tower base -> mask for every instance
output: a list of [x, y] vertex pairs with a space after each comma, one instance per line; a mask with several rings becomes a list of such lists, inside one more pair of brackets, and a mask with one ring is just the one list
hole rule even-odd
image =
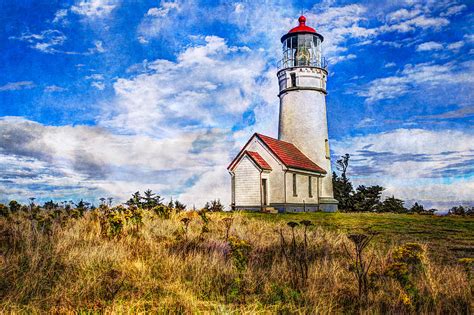
[[335, 199], [330, 197], [321, 197], [319, 200], [319, 207], [320, 211], [327, 212], [335, 212], [338, 210], [338, 206], [339, 202]]

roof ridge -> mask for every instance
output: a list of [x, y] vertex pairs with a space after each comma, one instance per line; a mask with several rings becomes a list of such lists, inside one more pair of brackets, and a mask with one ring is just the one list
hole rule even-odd
[[286, 141], [271, 137], [263, 134], [258, 133], [254, 133], [258, 136], [262, 136], [265, 137], [281, 142], [286, 143], [292, 145], [296, 147], [293, 143]]

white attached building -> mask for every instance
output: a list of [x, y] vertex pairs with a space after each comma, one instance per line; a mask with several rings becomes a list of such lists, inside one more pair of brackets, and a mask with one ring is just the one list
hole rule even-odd
[[228, 167], [232, 180], [232, 209], [264, 210], [272, 207], [280, 212], [311, 211], [336, 211], [338, 202], [333, 198], [333, 193], [326, 112], [326, 82], [328, 74], [324, 60], [321, 55], [321, 44], [324, 38], [311, 27], [306, 26], [306, 18], [302, 15], [299, 19], [299, 26], [295, 27], [282, 37], [283, 51], [283, 58], [280, 63], [278, 73], [280, 106], [279, 129], [279, 140], [259, 134], [254, 134]]

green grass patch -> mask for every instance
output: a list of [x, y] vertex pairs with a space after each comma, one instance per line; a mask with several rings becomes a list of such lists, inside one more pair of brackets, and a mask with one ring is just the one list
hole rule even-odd
[[378, 238], [385, 243], [392, 245], [407, 242], [418, 242], [427, 243], [432, 257], [447, 262], [455, 262], [457, 258], [474, 256], [474, 218], [469, 217], [423, 215], [414, 214], [374, 213], [326, 213], [322, 212], [308, 213], [298, 213], [268, 214], [256, 212], [243, 212], [244, 216], [253, 219], [276, 223], [293, 221], [310, 220], [316, 225], [331, 230], [337, 230], [349, 233], [371, 231], [379, 233]]

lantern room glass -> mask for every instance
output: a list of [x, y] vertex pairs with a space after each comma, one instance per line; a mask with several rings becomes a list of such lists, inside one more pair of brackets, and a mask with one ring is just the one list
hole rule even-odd
[[280, 65], [281, 69], [285, 68], [302, 66], [323, 67], [321, 53], [321, 40], [318, 36], [311, 34], [296, 34], [298, 35], [291, 36], [284, 40], [283, 45], [283, 58]]

